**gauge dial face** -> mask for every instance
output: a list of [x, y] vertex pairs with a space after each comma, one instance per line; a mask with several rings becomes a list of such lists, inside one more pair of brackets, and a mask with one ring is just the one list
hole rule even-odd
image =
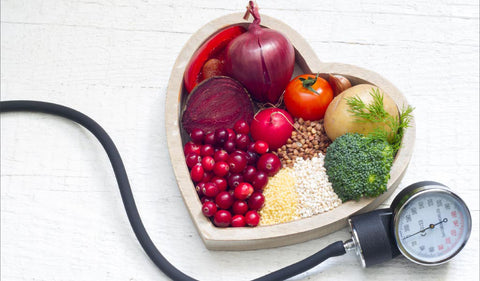
[[400, 250], [406, 257], [415, 262], [427, 265], [433, 265], [440, 264], [447, 261], [458, 253], [463, 247], [468, 239], [471, 229], [471, 219], [470, 214], [465, 204], [459, 197], [448, 191], [436, 190], [438, 191], [430, 190], [413, 195], [398, 212], [395, 222], [395, 237]]

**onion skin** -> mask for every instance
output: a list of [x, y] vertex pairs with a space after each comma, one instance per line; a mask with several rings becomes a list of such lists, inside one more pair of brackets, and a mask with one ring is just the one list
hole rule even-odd
[[248, 31], [232, 40], [226, 47], [225, 68], [226, 73], [230, 76], [241, 82], [251, 94], [254, 99], [260, 102], [267, 102], [273, 104], [277, 103], [292, 75], [294, 69], [295, 57], [295, 52], [293, 47], [289, 40], [279, 32], [271, 29], [263, 28], [260, 25], [260, 18], [257, 7], [250, 1], [248, 11], [254, 16], [254, 20], [249, 26]]

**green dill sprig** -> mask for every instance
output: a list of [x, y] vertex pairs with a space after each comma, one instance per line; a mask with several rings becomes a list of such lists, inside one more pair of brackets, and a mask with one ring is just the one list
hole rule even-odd
[[357, 96], [351, 97], [346, 99], [347, 103], [349, 107], [348, 111], [356, 117], [356, 122], [360, 122], [385, 123], [390, 129], [390, 131], [386, 130], [382, 127], [377, 128], [366, 137], [371, 139], [379, 139], [387, 141], [392, 147], [395, 153], [400, 149], [403, 136], [405, 129], [409, 127], [410, 122], [413, 118], [412, 113], [414, 108], [409, 105], [401, 110], [398, 116], [392, 116], [385, 110], [383, 102], [383, 93], [381, 93], [379, 89], [372, 88], [370, 94], [372, 97], [372, 102], [367, 105]]

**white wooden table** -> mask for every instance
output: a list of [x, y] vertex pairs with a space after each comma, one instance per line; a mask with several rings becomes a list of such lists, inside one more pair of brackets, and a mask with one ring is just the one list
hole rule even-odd
[[[123, 157], [140, 213], [153, 240], [164, 255], [182, 271], [201, 280], [249, 280], [300, 260], [332, 242], [349, 238], [348, 230], [344, 229], [320, 239], [282, 248], [242, 252], [219, 252], [207, 250], [198, 236], [178, 191], [169, 160], [164, 129], [165, 93], [172, 65], [183, 45], [200, 26], [217, 17], [244, 10], [247, 1], [194, 0], [182, 1], [114, 0], [69, 1], [65, 0], [1, 0], [1, 100], [30, 99], [54, 102], [75, 108], [94, 118], [110, 133]], [[399, 189], [419, 180], [436, 180], [448, 185], [464, 198], [470, 208], [474, 222], [471, 237], [464, 250], [451, 263], [431, 268], [418, 266], [401, 257], [375, 267], [363, 269], [354, 254], [331, 259], [293, 280], [479, 280], [479, 3], [475, 0], [430, 1], [426, 0], [406, 1], [363, 0], [359, 1], [314, 1], [258, 0], [260, 12], [282, 20], [303, 35], [323, 61], [354, 64], [380, 73], [399, 87], [416, 110], [417, 136], [413, 158]], [[63, 119], [42, 114], [13, 113], [1, 115], [1, 280], [167, 280], [145, 255], [129, 226], [111, 169], [102, 148], [87, 131]]]

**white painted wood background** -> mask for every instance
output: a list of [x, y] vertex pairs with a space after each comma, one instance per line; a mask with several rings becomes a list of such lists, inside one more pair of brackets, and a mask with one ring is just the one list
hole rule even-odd
[[[169, 160], [164, 129], [164, 106], [167, 83], [175, 58], [192, 33], [212, 19], [234, 12], [243, 11], [247, 1], [195, 0], [182, 1], [114, 0], [1, 0], [1, 100], [30, 99], [54, 102], [75, 108], [97, 120], [111, 135], [123, 157], [140, 213], [153, 240], [164, 255], [181, 270], [200, 280], [249, 280], [304, 258], [332, 242], [349, 238], [347, 228], [315, 241], [280, 248], [242, 252], [217, 252], [207, 250], [198, 236], [178, 191]], [[449, 264], [431, 268], [414, 265], [401, 257], [373, 268], [363, 269], [354, 254], [331, 259], [295, 280], [479, 280], [479, 0], [401, 1], [368, 0], [352, 1], [340, 0], [316, 1], [257, 0], [262, 12], [282, 20], [303, 35], [323, 61], [354, 64], [380, 73], [399, 87], [416, 110], [417, 136], [413, 158], [399, 189], [419, 180], [436, 180], [448, 185], [464, 198], [470, 208], [474, 222], [471, 238], [463, 251]], [[36, 280], [167, 280], [145, 255], [129, 226], [111, 169], [102, 148], [88, 132], [76, 125], [59, 118], [41, 114], [13, 113], [1, 115], [1, 281]]]

